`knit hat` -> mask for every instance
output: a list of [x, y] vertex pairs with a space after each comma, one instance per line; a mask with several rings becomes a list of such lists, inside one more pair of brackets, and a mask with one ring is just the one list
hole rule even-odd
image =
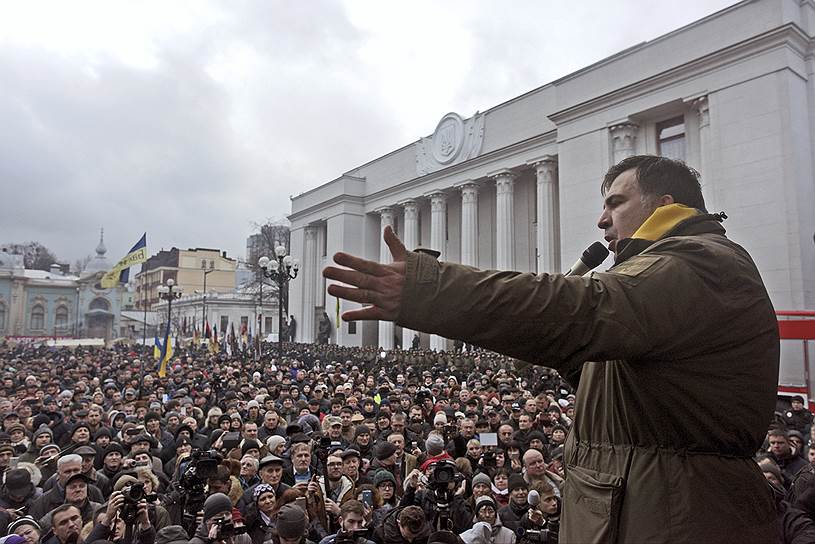
[[36, 442], [36, 440], [40, 435], [46, 434], [53, 438], [53, 432], [47, 424], [43, 423], [34, 431], [32, 438], [32, 442]]
[[508, 484], [508, 490], [511, 492], [517, 489], [527, 489], [529, 488], [528, 484], [525, 479], [520, 474], [514, 474], [510, 476]]
[[370, 429], [365, 425], [358, 425], [355, 429], [355, 438], [357, 438], [362, 435], [366, 434], [370, 435], [371, 433]]
[[183, 527], [179, 525], [171, 525], [160, 528], [156, 534], [156, 544], [186, 544], [189, 542], [189, 538]]
[[114, 452], [118, 452], [119, 454], [124, 455], [124, 451], [122, 446], [120, 443], [112, 441], [108, 445], [103, 451], [103, 459], [110, 453]]
[[11, 535], [0, 538], [0, 544], [26, 544], [27, 540], [23, 537], [15, 534]]
[[434, 426], [438, 424], [442, 424], [447, 425], [448, 423], [447, 417], [445, 413], [440, 411], [441, 412], [437, 412], [434, 418], [433, 422]]
[[381, 484], [385, 482], [391, 482], [396, 487], [396, 481], [394, 475], [390, 471], [382, 469], [376, 472], [373, 479], [373, 483], [376, 488]]
[[79, 422], [78, 422], [72, 427], [70, 431], [69, 436], [73, 436], [73, 435], [78, 429], [83, 428], [87, 429], [90, 437], [91, 433], [91, 429], [88, 423], [81, 421]]
[[398, 449], [395, 445], [389, 442], [384, 442], [378, 447], [377, 451], [376, 456], [379, 461], [384, 460], [390, 457], [396, 453]]
[[285, 444], [285, 438], [281, 436], [277, 435], [273, 435], [268, 438], [266, 442], [267, 448], [271, 453], [278, 447], [282, 444]]
[[26, 496], [31, 493], [34, 489], [31, 478], [31, 473], [27, 470], [22, 468], [9, 470], [5, 475], [5, 487], [16, 495], [21, 496]]
[[476, 516], [480, 509], [486, 506], [492, 506], [494, 510], [498, 511], [497, 505], [493, 498], [485, 495], [486, 496], [480, 496], [476, 499], [475, 506], [475, 510]]
[[445, 444], [443, 439], [440, 435], [436, 434], [430, 434], [427, 439], [425, 443], [426, 451], [428, 455], [433, 456], [439, 455], [443, 452]]
[[249, 450], [254, 449], [260, 450], [261, 446], [257, 440], [251, 439], [245, 439], [241, 448], [241, 455], [245, 455]]
[[481, 484], [488, 485], [486, 486], [490, 487], [492, 483], [490, 478], [488, 474], [481, 472], [473, 476], [472, 483], [473, 489], [476, 485]]
[[222, 410], [217, 406], [212, 408], [208, 411], [207, 416], [208, 418], [217, 416], [218, 417], [222, 416], [223, 414]]
[[271, 492], [275, 496], [275, 490], [273, 486], [265, 483], [261, 483], [256, 486], [253, 491], [253, 499], [256, 503], [262, 494]]
[[15, 530], [23, 526], [31, 526], [35, 528], [38, 532], [42, 532], [41, 526], [30, 516], [25, 516], [17, 519], [9, 524], [7, 528], [7, 533], [11, 534], [15, 532]]
[[283, 506], [279, 511], [276, 525], [278, 536], [288, 539], [292, 539], [304, 536], [305, 534], [307, 523], [305, 512], [299, 506], [290, 503]]
[[204, 513], [204, 520], [209, 520], [219, 513], [232, 511], [232, 503], [229, 497], [222, 493], [216, 493], [209, 496], [204, 503], [203, 511]]

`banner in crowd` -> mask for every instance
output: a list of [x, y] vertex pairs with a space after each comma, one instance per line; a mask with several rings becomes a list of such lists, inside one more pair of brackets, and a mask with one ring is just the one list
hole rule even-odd
[[116, 287], [119, 283], [126, 283], [129, 278], [129, 268], [134, 265], [139, 264], [147, 260], [146, 232], [140, 239], [130, 250], [127, 255], [120, 260], [111, 270], [104, 275], [101, 281], [101, 286], [106, 289], [112, 288]]

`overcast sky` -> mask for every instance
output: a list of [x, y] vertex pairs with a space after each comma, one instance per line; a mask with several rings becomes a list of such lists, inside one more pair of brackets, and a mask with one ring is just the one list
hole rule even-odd
[[316, 187], [359, 165], [431, 133], [441, 116], [452, 110], [467, 117], [640, 42], [656, 37], [733, 4], [726, 0], [464, 1], [221, 1], [62, 1], [48, 2], [4, 0], [0, 20], [0, 243], [38, 240], [67, 263], [93, 252], [102, 225], [110, 261], [115, 263], [146, 230], [150, 253], [169, 247], [216, 247], [242, 259], [253, 222], [284, 218], [290, 210], [289, 196]]

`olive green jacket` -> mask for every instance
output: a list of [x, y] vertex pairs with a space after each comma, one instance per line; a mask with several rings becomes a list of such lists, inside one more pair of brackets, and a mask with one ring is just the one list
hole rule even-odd
[[760, 447], [774, 407], [779, 357], [778, 330], [773, 308], [758, 272], [747, 251], [726, 238], [717, 216], [699, 215], [680, 222], [655, 242], [636, 239], [620, 241], [617, 262], [609, 271], [584, 277], [479, 270], [452, 263], [439, 263], [430, 255], [412, 252], [408, 256], [402, 308], [396, 323], [409, 328], [462, 340], [536, 364], [551, 366], [577, 386], [576, 418], [566, 444], [566, 475], [560, 541], [567, 544], [603, 543], [774, 542], [775, 512], [770, 490], [752, 457]]

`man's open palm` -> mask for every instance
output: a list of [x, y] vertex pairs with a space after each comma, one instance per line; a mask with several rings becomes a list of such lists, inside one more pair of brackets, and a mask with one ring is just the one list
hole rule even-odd
[[365, 305], [364, 308], [343, 312], [342, 319], [346, 321], [361, 320], [375, 320], [394, 321], [399, 314], [402, 294], [405, 278], [407, 250], [389, 225], [384, 230], [384, 239], [393, 257], [393, 263], [383, 264], [363, 259], [341, 252], [334, 254], [334, 262], [344, 268], [329, 266], [323, 270], [324, 277], [347, 285], [332, 284], [328, 288], [328, 294]]

